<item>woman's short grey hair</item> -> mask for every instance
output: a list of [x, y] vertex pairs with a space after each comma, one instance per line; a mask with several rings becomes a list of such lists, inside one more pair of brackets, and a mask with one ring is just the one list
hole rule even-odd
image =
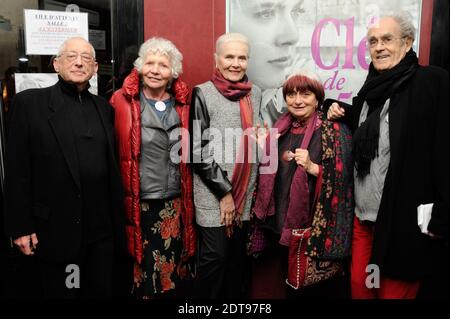
[[96, 56], [95, 50], [91, 43], [84, 38], [80, 37], [71, 37], [67, 39], [60, 45], [60, 46], [58, 50], [57, 57], [61, 56], [61, 55], [65, 50], [67, 43], [73, 40], [84, 40], [89, 46], [90, 47], [92, 56], [95, 58]]
[[153, 37], [144, 42], [139, 49], [138, 58], [135, 60], [134, 65], [138, 72], [141, 74], [143, 65], [145, 60], [150, 53], [155, 54], [155, 53], [167, 56], [172, 66], [172, 78], [178, 78], [179, 75], [182, 74], [182, 63], [183, 57], [181, 53], [172, 42], [164, 38], [157, 37]]
[[223, 44], [230, 42], [240, 42], [245, 44], [248, 48], [249, 54], [250, 52], [250, 46], [248, 38], [242, 34], [238, 33], [225, 33], [218, 38], [216, 42], [215, 54], [216, 56], [219, 54]]
[[381, 17], [384, 19], [385, 18], [391, 18], [399, 24], [400, 31], [402, 39], [403, 38], [410, 38], [414, 43], [416, 36], [416, 29], [412, 22], [412, 18], [411, 14], [405, 11], [401, 11], [397, 13], [390, 13]]

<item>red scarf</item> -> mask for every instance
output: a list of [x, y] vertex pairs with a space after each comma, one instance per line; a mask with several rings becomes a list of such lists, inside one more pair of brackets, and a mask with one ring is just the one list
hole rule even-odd
[[234, 101], [238, 101], [250, 93], [252, 88], [252, 82], [248, 81], [247, 75], [239, 82], [232, 82], [224, 78], [217, 68], [213, 75], [212, 82], [214, 85], [223, 96], [229, 100]]
[[[290, 190], [289, 203], [285, 221], [282, 231], [279, 243], [288, 247], [292, 230], [300, 227], [300, 216], [309, 214], [314, 203], [309, 203], [309, 196], [310, 192], [308, 184], [308, 177], [305, 169], [301, 166], [297, 166], [296, 170], [292, 179]], [[259, 182], [254, 209], [256, 217], [261, 220], [265, 220], [266, 216], [271, 216], [275, 215], [275, 199], [274, 195], [276, 172], [272, 174], [261, 174], [259, 177]], [[317, 115], [316, 111], [308, 121], [305, 134], [301, 144], [299, 147], [303, 149], [308, 149], [309, 144], [315, 130], [321, 127], [317, 123], [321, 123]], [[283, 135], [287, 133], [291, 127], [295, 119], [288, 111], [275, 123], [274, 128], [277, 128], [279, 134]], [[322, 172], [320, 171], [316, 185], [321, 187], [321, 176]], [[270, 147], [265, 148], [270, 152]], [[317, 195], [318, 191], [316, 188], [315, 192]], [[271, 144], [267, 142], [267, 146]], [[299, 214], [300, 211], [304, 214]]]
[[[222, 74], [216, 69], [213, 75], [212, 83], [223, 96], [229, 100], [234, 101], [239, 101], [240, 105], [241, 124], [243, 132], [253, 127], [253, 109], [251, 101], [250, 94], [252, 88], [252, 84], [246, 77], [240, 82], [231, 82], [224, 78]], [[244, 209], [247, 190], [251, 172], [251, 154], [248, 149], [249, 143], [247, 135], [242, 134], [236, 161], [231, 181], [232, 187], [232, 193], [236, 209], [239, 214], [242, 214]]]

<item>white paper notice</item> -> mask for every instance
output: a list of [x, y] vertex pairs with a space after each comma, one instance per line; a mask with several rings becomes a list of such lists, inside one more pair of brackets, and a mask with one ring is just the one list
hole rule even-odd
[[68, 38], [77, 36], [89, 40], [88, 23], [88, 13], [78, 13], [59, 11], [51, 11], [24, 9], [25, 33], [26, 55], [56, 55], [61, 44]]

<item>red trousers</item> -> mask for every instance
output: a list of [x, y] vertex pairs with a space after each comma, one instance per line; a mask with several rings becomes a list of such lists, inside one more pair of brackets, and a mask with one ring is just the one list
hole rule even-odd
[[353, 299], [415, 299], [420, 285], [420, 281], [410, 282], [392, 279], [384, 276], [380, 276], [379, 284], [379, 288], [371, 288], [366, 284], [366, 280], [371, 273], [366, 271], [371, 255], [373, 238], [374, 226], [362, 224], [355, 216], [354, 223], [352, 249], [351, 274], [351, 290]]

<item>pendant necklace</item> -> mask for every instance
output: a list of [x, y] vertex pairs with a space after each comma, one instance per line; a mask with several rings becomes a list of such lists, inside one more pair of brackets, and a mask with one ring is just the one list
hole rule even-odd
[[162, 101], [157, 101], [155, 104], [156, 111], [157, 110], [161, 112], [164, 112], [166, 109], [166, 104]]
[[297, 121], [295, 121], [292, 123], [292, 127], [290, 130], [290, 134], [288, 150], [284, 151], [282, 157], [283, 160], [287, 162], [288, 162], [292, 161], [295, 157], [295, 153], [290, 150], [290, 149], [292, 145], [292, 136], [294, 135], [294, 131], [298, 131], [306, 126], [306, 123]]
[[[155, 107], [157, 111], [162, 112], [164, 112], [165, 111], [167, 107], [164, 101], [160, 100], [159, 100], [154, 104], [154, 108]], [[164, 93], [161, 98], [163, 98], [165, 94], [166, 93]], [[145, 96], [145, 91], [144, 94]], [[149, 95], [151, 96], [151, 94]], [[151, 99], [153, 98], [149, 98]]]
[[287, 151], [283, 152], [282, 159], [287, 162], [292, 161], [294, 159], [295, 155], [295, 153], [294, 153], [290, 150], [285, 150]]
[[289, 162], [293, 160], [295, 157], [295, 153], [290, 150], [292, 142], [292, 137], [293, 133], [291, 132], [290, 131], [289, 142], [288, 148], [287, 150], [283, 152], [282, 156], [282, 160], [286, 161], [284, 162]]

